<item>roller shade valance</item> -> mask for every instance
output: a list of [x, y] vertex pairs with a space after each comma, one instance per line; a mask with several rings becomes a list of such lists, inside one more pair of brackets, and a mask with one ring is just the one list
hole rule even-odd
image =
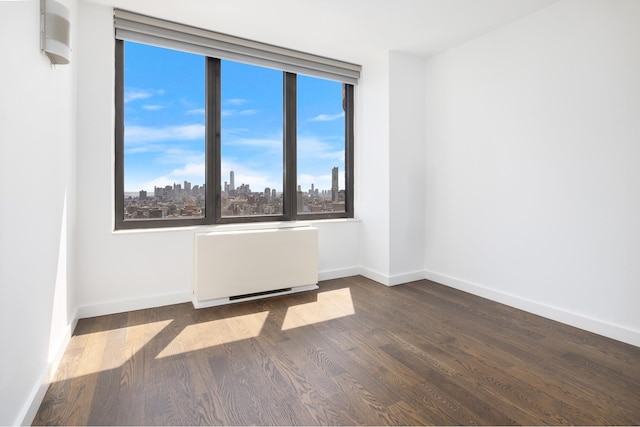
[[207, 56], [252, 64], [294, 73], [335, 80], [356, 85], [362, 68], [358, 65], [310, 54], [228, 35], [142, 15], [136, 13], [115, 9], [114, 13], [115, 33], [116, 39], [155, 45]]

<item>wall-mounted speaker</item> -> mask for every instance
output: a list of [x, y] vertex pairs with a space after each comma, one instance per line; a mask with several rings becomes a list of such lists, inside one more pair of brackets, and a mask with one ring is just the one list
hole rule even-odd
[[62, 4], [54, 0], [41, 0], [41, 50], [48, 57], [52, 64], [69, 64], [71, 52], [70, 43], [70, 16], [68, 8]]

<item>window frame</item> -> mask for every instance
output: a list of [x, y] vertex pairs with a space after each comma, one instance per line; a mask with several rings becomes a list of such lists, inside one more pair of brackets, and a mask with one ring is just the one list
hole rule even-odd
[[221, 118], [222, 114], [221, 85], [221, 59], [205, 55], [205, 92], [205, 216], [200, 218], [152, 219], [125, 220], [124, 215], [125, 198], [124, 185], [124, 162], [125, 158], [124, 113], [125, 109], [124, 98], [124, 48], [125, 40], [116, 38], [115, 43], [115, 192], [115, 230], [179, 227], [207, 225], [280, 221], [318, 220], [354, 217], [354, 103], [355, 85], [342, 82], [344, 94], [345, 146], [345, 210], [340, 212], [325, 212], [303, 213], [297, 212], [297, 74], [283, 70], [283, 210], [282, 215], [221, 216], [222, 195], [221, 158]]

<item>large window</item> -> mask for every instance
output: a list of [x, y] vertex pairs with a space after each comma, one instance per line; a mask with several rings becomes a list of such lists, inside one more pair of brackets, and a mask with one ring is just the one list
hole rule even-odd
[[[116, 111], [115, 216], [117, 229], [163, 227], [238, 222], [353, 217], [353, 109], [354, 85], [358, 72], [343, 69], [340, 62], [233, 38], [235, 53], [228, 52], [229, 36], [224, 36], [225, 50], [221, 50], [217, 34], [116, 10]], [[194, 42], [185, 43], [193, 33], [198, 35]], [[277, 55], [269, 57], [271, 50], [277, 50]]]

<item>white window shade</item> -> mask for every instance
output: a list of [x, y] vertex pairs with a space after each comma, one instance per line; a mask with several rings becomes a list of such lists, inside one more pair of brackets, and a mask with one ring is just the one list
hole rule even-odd
[[362, 68], [358, 65], [254, 41], [146, 16], [126, 11], [114, 9], [116, 39], [160, 46], [227, 60], [237, 61], [290, 72], [335, 80], [351, 84], [356, 84]]

